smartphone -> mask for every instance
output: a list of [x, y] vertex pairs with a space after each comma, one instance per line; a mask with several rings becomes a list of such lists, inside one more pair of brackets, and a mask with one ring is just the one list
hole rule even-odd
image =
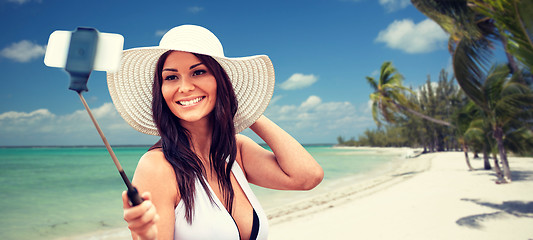
[[[115, 72], [119, 68], [122, 55], [124, 39], [122, 35], [119, 34], [98, 32], [98, 38], [96, 48], [96, 53], [94, 59], [93, 70], [98, 71]], [[65, 31], [59, 30], [52, 33], [49, 38], [44, 60], [45, 65], [51, 67], [64, 68], [66, 67], [72, 33], [71, 31]]]

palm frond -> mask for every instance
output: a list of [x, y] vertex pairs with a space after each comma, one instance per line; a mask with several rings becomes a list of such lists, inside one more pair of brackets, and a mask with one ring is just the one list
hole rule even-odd
[[368, 83], [374, 91], [377, 91], [378, 90], [378, 86], [374, 78], [372, 77], [367, 76], [366, 78]]
[[475, 39], [480, 38], [482, 34], [476, 24], [475, 13], [469, 8], [467, 0], [449, 0], [445, 1], [439, 0], [411, 0], [412, 4], [421, 12], [441, 26], [443, 30], [450, 34], [451, 39], [454, 39], [448, 44], [452, 45], [461, 38]]
[[533, 15], [531, 14], [533, 11], [533, 1], [527, 0], [495, 0], [491, 1], [481, 0], [470, 0], [473, 6], [473, 10], [494, 20], [494, 23], [504, 37], [504, 38], [508, 39], [506, 52], [507, 50], [519, 61], [531, 71], [533, 70]]
[[458, 83], [461, 87], [465, 94], [477, 104], [482, 106], [484, 102], [482, 88], [482, 83], [486, 76], [487, 66], [492, 53], [490, 50], [491, 42], [487, 39], [481, 39], [477, 41], [473, 41], [466, 39], [461, 39], [456, 48], [453, 57], [453, 66], [456, 79]]

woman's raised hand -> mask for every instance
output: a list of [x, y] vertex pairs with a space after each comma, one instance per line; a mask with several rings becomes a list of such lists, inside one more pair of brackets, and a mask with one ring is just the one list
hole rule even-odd
[[157, 214], [156, 209], [151, 200], [151, 194], [148, 192], [144, 192], [141, 196], [144, 201], [139, 205], [132, 207], [129, 202], [126, 191], [125, 190], [122, 194], [124, 213], [124, 220], [128, 223], [128, 227], [131, 231], [134, 239], [138, 239], [134, 236], [136, 236], [140, 239], [146, 240], [151, 239], [149, 240], [157, 239], [157, 228], [156, 224], [159, 219], [159, 215]]

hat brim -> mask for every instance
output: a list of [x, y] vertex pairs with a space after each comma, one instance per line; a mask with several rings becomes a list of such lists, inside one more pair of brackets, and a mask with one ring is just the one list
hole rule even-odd
[[[156, 47], [133, 48], [124, 51], [120, 68], [117, 72], [107, 74], [108, 87], [113, 102], [118, 112], [128, 124], [141, 133], [158, 136], [158, 131], [152, 116], [152, 92], [153, 78], [157, 62], [161, 55], [170, 49]], [[267, 55], [256, 55], [248, 57], [233, 58], [212, 56], [222, 67], [226, 72], [232, 84], [238, 103], [238, 109], [234, 119], [234, 123], [236, 134], [252, 125], [264, 112], [269, 103], [274, 91], [275, 79], [274, 66]]]

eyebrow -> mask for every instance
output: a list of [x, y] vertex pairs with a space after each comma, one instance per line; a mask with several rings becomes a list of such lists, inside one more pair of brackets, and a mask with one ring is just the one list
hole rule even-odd
[[[178, 70], [173, 68], [166, 68], [161, 71], [167, 71], [178, 72]], [[189, 70], [196, 68], [198, 66], [204, 64], [202, 63], [198, 63], [196, 64], [195, 64], [191, 66], [190, 66]]]
[[200, 63], [190, 66], [189, 70], [196, 68], [198, 66], [204, 64], [200, 62]]

